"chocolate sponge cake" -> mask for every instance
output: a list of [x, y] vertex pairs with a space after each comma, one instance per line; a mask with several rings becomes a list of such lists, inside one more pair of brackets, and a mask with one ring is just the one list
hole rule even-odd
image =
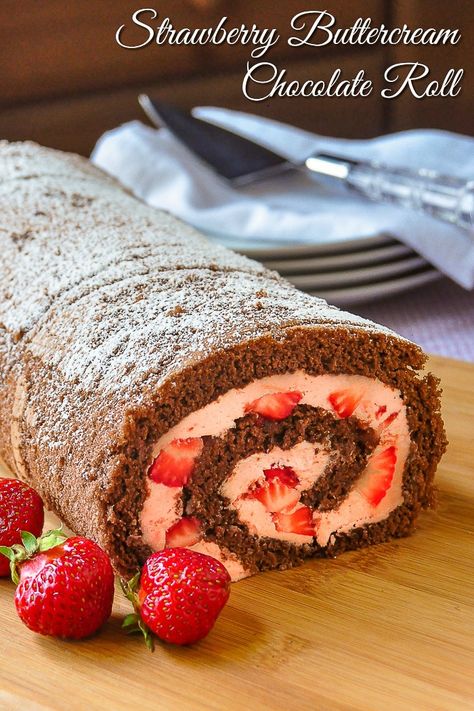
[[300, 292], [261, 265], [211, 243], [194, 230], [165, 213], [147, 207], [83, 159], [32, 145], [0, 143], [0, 453], [15, 474], [38, 489], [47, 504], [77, 533], [94, 538], [109, 554], [118, 572], [131, 575], [151, 551], [181, 544], [222, 559], [235, 579], [263, 570], [290, 567], [311, 556], [324, 556], [409, 534], [421, 509], [432, 505], [434, 472], [445, 447], [437, 380], [430, 374], [419, 374], [426, 357], [416, 345], [381, 327]]

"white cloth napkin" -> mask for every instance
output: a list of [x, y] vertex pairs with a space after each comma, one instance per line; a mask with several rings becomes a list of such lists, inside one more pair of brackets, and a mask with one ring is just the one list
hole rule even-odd
[[[379, 204], [345, 191], [339, 184], [320, 181], [299, 172], [285, 174], [244, 188], [234, 189], [220, 179], [205, 165], [197, 159], [165, 129], [155, 130], [135, 120], [106, 133], [99, 140], [92, 154], [92, 161], [119, 180], [150, 205], [168, 210], [205, 232], [219, 237], [224, 243], [254, 246], [292, 244], [324, 244], [345, 241], [351, 238], [389, 234], [409, 245], [440, 270], [467, 289], [474, 288], [474, 236], [453, 226], [412, 211], [386, 204]], [[263, 144], [288, 158], [299, 160], [318, 150], [366, 160], [376, 160], [391, 166], [432, 169], [465, 179], [474, 179], [474, 139], [444, 131], [414, 130], [367, 140], [348, 140], [323, 137], [277, 122], [252, 115], [213, 107], [195, 109], [195, 114]]]

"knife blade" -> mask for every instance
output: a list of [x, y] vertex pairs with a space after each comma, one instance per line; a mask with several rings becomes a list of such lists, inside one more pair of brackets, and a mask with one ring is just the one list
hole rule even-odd
[[153, 124], [158, 127], [165, 126], [193, 153], [220, 175], [235, 185], [241, 185], [294, 168], [295, 166], [283, 157], [241, 136], [195, 117], [188, 113], [166, 103], [155, 99], [151, 100], [149, 96], [143, 94], [138, 97], [140, 105]]

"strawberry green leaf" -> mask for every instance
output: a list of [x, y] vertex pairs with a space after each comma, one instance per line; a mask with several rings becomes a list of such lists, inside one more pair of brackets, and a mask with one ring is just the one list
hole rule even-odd
[[0, 552], [10, 560], [10, 570], [12, 581], [16, 584], [20, 583], [19, 582], [18, 563], [26, 560], [28, 556], [26, 550], [23, 545], [15, 544], [10, 547], [0, 546]]
[[133, 604], [134, 612], [127, 615], [123, 620], [122, 627], [127, 634], [139, 632], [143, 635], [146, 646], [152, 653], [154, 650], [154, 643], [151, 631], [141, 618], [140, 613], [138, 595], [138, 589], [141, 573], [137, 572], [135, 576], [128, 581], [121, 579], [120, 582], [122, 590], [125, 596]]
[[130, 580], [128, 584], [131, 590], [135, 593], [137, 592], [141, 575], [141, 571], [138, 571]]
[[135, 613], [129, 613], [124, 619], [122, 623], [122, 629], [131, 628], [126, 631], [131, 632], [138, 631], [138, 622], [139, 616]]
[[154, 652], [154, 642], [153, 637], [150, 630], [146, 625], [140, 617], [138, 624], [139, 629], [143, 635], [145, 643], [150, 652]]
[[140, 576], [140, 572], [138, 572], [128, 581], [121, 578], [120, 581], [121, 588], [125, 596], [133, 605], [135, 610], [137, 609], [138, 603], [138, 598], [137, 593]]
[[44, 552], [49, 550], [63, 543], [67, 538], [67, 537], [62, 530], [62, 526], [58, 529], [48, 530], [39, 540], [39, 551]]
[[10, 561], [10, 572], [11, 578], [14, 584], [18, 585], [20, 581], [20, 577], [18, 571], [18, 569], [15, 558]]
[[0, 554], [4, 555], [6, 557], [11, 561], [14, 559], [14, 552], [11, 547], [4, 546], [0, 546]]
[[38, 549], [38, 541], [34, 535], [27, 531], [21, 531], [21, 539], [27, 555], [29, 557], [33, 555]]

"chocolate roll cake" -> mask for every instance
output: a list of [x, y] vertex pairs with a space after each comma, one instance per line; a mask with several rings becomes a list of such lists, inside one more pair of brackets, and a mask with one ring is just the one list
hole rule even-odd
[[10, 468], [39, 491], [48, 506], [75, 532], [93, 538], [109, 553], [117, 571], [129, 576], [152, 551], [168, 546], [187, 546], [222, 559], [234, 579], [272, 568], [285, 569], [313, 556], [325, 556], [406, 535], [412, 530], [420, 510], [433, 504], [433, 474], [445, 446], [437, 380], [430, 374], [417, 374], [426, 358], [416, 345], [381, 327], [304, 294], [261, 265], [213, 244], [174, 217], [146, 206], [83, 159], [32, 145], [0, 143], [0, 452]]

